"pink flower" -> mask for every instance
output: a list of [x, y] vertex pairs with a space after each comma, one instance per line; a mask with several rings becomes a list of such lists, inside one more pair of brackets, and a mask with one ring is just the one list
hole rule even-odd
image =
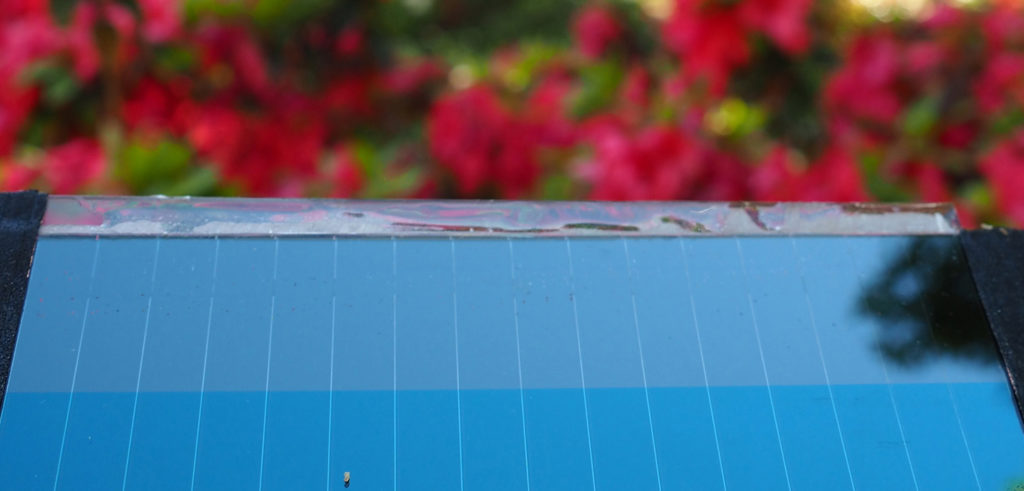
[[703, 79], [709, 86], [711, 92], [716, 95], [724, 93], [728, 79], [734, 69], [747, 63], [750, 56], [746, 29], [735, 9], [715, 6], [704, 7], [702, 2], [695, 0], [677, 0], [675, 9], [672, 15], [663, 26], [662, 35], [665, 45], [672, 51], [679, 55], [682, 61], [682, 73], [690, 81]]
[[577, 49], [587, 58], [597, 58], [604, 54], [607, 48], [619, 39], [622, 33], [622, 29], [613, 11], [607, 6], [592, 4], [586, 6], [578, 12], [574, 20], [572, 28]]
[[898, 79], [902, 63], [900, 49], [895, 40], [885, 32], [870, 34], [856, 39], [848, 53], [845, 65], [832, 76], [825, 89], [825, 105], [838, 117], [884, 124], [891, 124], [899, 117], [903, 110], [904, 102], [898, 89]]
[[341, 30], [336, 39], [335, 46], [337, 53], [343, 57], [353, 57], [359, 54], [363, 51], [365, 42], [364, 41], [365, 36], [362, 29], [354, 26], [350, 26]]
[[59, 194], [69, 194], [79, 192], [86, 186], [104, 174], [106, 166], [106, 157], [102, 148], [97, 141], [86, 138], [78, 138], [65, 143], [48, 149], [42, 163], [42, 175], [49, 184], [53, 192]]
[[20, 191], [31, 188], [32, 184], [39, 177], [40, 173], [38, 170], [14, 161], [8, 161], [0, 160], [0, 192]]
[[805, 170], [799, 169], [792, 164], [788, 153], [783, 147], [776, 147], [769, 156], [751, 175], [751, 188], [754, 199], [770, 201], [804, 201], [849, 202], [869, 201], [870, 197], [866, 191], [856, 162], [844, 149], [834, 146], [829, 148], [813, 163]]
[[704, 171], [705, 154], [699, 143], [677, 128], [666, 126], [653, 126], [632, 132], [614, 119], [592, 121], [585, 130], [586, 138], [594, 147], [593, 159], [583, 164], [583, 171], [593, 182], [590, 198], [601, 200], [669, 200], [686, 198], [695, 192]]
[[333, 162], [333, 176], [331, 197], [340, 198], [349, 198], [355, 196], [358, 191], [362, 188], [364, 179], [362, 169], [357, 160], [354, 152], [347, 146], [343, 145], [339, 145], [335, 150]]
[[380, 82], [382, 88], [391, 95], [402, 96], [409, 96], [416, 92], [421, 90], [426, 86], [441, 79], [445, 73], [441, 64], [433, 60], [421, 60], [411, 63], [402, 63], [392, 68], [384, 74]]
[[94, 28], [99, 16], [95, 3], [83, 2], [76, 6], [73, 13], [71, 22], [66, 32], [67, 44], [73, 61], [74, 71], [79, 80], [83, 81], [92, 79], [100, 69], [101, 57], [94, 38]]
[[138, 0], [139, 7], [142, 19], [142, 35], [148, 41], [154, 43], [163, 43], [175, 40], [181, 36], [182, 25], [181, 12], [181, 3], [167, 0]]
[[1020, 192], [1024, 189], [1024, 130], [1019, 130], [1008, 138], [999, 143], [986, 155], [982, 159], [979, 165], [980, 170], [994, 191], [997, 208], [1017, 224], [1024, 224], [1024, 193]]
[[974, 87], [974, 94], [982, 111], [986, 114], [991, 114], [1004, 110], [1009, 102], [1019, 104], [1024, 103], [1024, 54], [1009, 51], [998, 53], [992, 57], [984, 66], [982, 73], [976, 81]]
[[517, 119], [503, 107], [495, 93], [487, 86], [478, 86], [444, 96], [436, 101], [428, 117], [427, 128], [430, 151], [440, 164], [454, 174], [459, 193], [468, 196], [478, 195], [486, 185], [494, 185], [504, 197], [519, 197], [532, 189], [540, 173], [535, 154], [537, 143], [529, 127]]
[[811, 0], [748, 0], [740, 2], [709, 2], [702, 0], [676, 0], [673, 13], [662, 27], [662, 37], [666, 46], [681, 57], [683, 75], [692, 81], [702, 79], [707, 83], [712, 94], [721, 96], [732, 72], [748, 62], [750, 55], [749, 43], [753, 34], [763, 33], [782, 49], [791, 54], [801, 54], [810, 46], [810, 35], [807, 29], [807, 18], [811, 5]]
[[201, 60], [204, 70], [211, 72], [216, 68], [226, 65], [232, 69], [238, 87], [257, 95], [266, 95], [270, 90], [270, 78], [265, 60], [259, 46], [250, 32], [234, 27], [209, 26], [195, 33], [200, 45]]
[[747, 0], [739, 3], [740, 15], [745, 25], [763, 32], [785, 51], [791, 54], [799, 54], [805, 52], [810, 44], [810, 35], [807, 28], [808, 24], [808, 14], [813, 4], [813, 0]]
[[574, 89], [573, 82], [565, 73], [556, 71], [543, 78], [526, 100], [522, 118], [535, 130], [537, 141], [543, 144], [562, 147], [572, 145], [575, 141], [575, 124], [568, 116], [568, 99]]

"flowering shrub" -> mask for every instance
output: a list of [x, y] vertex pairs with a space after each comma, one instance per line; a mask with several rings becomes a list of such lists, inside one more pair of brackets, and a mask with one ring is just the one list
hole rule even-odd
[[581, 4], [544, 0], [521, 0], [510, 5], [464, 0], [364, 0], [347, 2], [266, 0], [85, 0], [10, 0], [0, 3], [0, 191], [32, 187], [58, 193], [140, 193], [280, 196], [521, 198], [525, 199], [680, 200], [953, 201], [967, 226], [985, 222], [1024, 224], [1024, 10], [1008, 2], [968, 6], [933, 3], [921, 11], [879, 20], [850, 0], [596, 0]]

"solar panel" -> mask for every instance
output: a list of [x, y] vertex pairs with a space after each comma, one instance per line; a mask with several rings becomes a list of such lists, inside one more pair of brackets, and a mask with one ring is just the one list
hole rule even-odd
[[[907, 235], [816, 233], [794, 230], [794, 215], [727, 210], [710, 222], [696, 208], [683, 233], [653, 233], [638, 222], [680, 228], [678, 221], [655, 219], [621, 204], [632, 215], [571, 227], [549, 232], [550, 219], [504, 216], [505, 226], [463, 226], [465, 214], [432, 212], [401, 229], [361, 228], [358, 233], [297, 233], [331, 218], [308, 210], [260, 211], [280, 218], [230, 226], [217, 217], [231, 208], [215, 201], [212, 211], [189, 205], [192, 222], [182, 229], [182, 214], [157, 205], [159, 219], [113, 222], [125, 208], [90, 206], [104, 215], [103, 222], [48, 218], [37, 246], [0, 423], [0, 475], [10, 489], [336, 489], [349, 475], [352, 489], [1002, 489], [1024, 480], [1024, 439], [1002, 365], [957, 237], [927, 213], [913, 213], [902, 226], [917, 226], [918, 214], [937, 226]], [[739, 212], [765, 233], [726, 234]], [[259, 223], [280, 227], [273, 233], [259, 233]], [[207, 233], [211, 223], [231, 233]], [[390, 204], [406, 213], [416, 205]]]

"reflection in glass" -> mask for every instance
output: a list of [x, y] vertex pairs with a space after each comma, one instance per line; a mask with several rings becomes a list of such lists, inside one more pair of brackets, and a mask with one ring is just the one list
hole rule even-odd
[[885, 357], [897, 365], [915, 366], [940, 357], [947, 357], [989, 365], [998, 363], [998, 357], [993, 338], [988, 330], [982, 307], [957, 240], [951, 237], [917, 237], [903, 241], [895, 249], [885, 267], [878, 275], [868, 279], [868, 283], [859, 300], [858, 307], [862, 313], [875, 318], [879, 327], [879, 348]]

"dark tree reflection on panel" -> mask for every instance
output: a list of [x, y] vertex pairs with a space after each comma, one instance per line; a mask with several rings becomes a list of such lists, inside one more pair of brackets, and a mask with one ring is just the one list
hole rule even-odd
[[898, 365], [909, 366], [921, 364], [937, 357], [946, 356], [985, 364], [998, 363], [998, 354], [985, 319], [985, 315], [957, 238], [943, 237], [914, 237], [889, 260], [887, 265], [877, 277], [869, 278], [858, 304], [861, 313], [874, 317], [879, 321], [879, 347], [885, 357]]

